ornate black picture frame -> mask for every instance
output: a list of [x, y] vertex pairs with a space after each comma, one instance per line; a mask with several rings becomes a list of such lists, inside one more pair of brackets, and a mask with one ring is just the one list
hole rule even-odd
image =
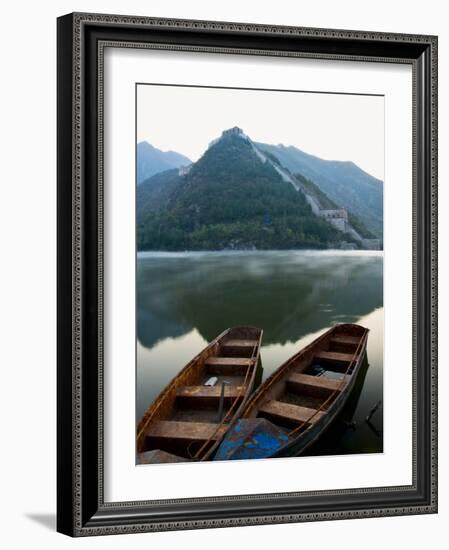
[[[72, 536], [79, 536], [337, 519], [437, 512], [437, 111], [437, 37], [431, 36], [304, 28], [75, 13], [58, 19], [58, 409], [58, 473], [57, 530]], [[380, 487], [295, 493], [246, 495], [155, 501], [149, 493], [147, 501], [105, 503], [103, 495], [103, 257], [102, 100], [104, 43], [125, 47], [147, 47], [151, 44], [168, 49], [221, 52], [226, 55], [236, 54], [298, 56], [313, 58], [403, 63], [411, 65], [413, 70], [413, 445], [413, 483], [409, 486]]]

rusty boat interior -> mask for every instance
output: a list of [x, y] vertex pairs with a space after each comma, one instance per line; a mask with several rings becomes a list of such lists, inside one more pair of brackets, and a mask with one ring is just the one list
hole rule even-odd
[[232, 424], [239, 417], [253, 390], [256, 370], [260, 360], [260, 349], [263, 331], [254, 327], [241, 326], [227, 329], [215, 339], [180, 371], [149, 407], [138, 424], [137, 431], [137, 464], [187, 461], [191, 460], [200, 461], [209, 459]]
[[366, 352], [368, 329], [355, 324], [340, 324], [333, 327], [289, 359], [274, 372], [257, 390], [248, 403], [233, 430], [229, 431], [213, 459], [220, 460], [255, 458], [267, 458], [273, 456], [284, 456], [284, 450], [295, 448], [295, 455], [299, 454], [319, 438], [344, 405], [354, 384], [359, 369]]

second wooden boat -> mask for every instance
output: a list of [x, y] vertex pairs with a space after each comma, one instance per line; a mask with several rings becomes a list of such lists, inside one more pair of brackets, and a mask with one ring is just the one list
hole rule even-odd
[[207, 460], [212, 455], [229, 428], [239, 416], [252, 391], [259, 359], [262, 331], [254, 327], [241, 326], [227, 329], [214, 340], [182, 369], [148, 408], [138, 425], [137, 432], [137, 460], [138, 464], [168, 462], [178, 462], [182, 460]]
[[228, 433], [214, 456], [214, 460], [265, 458], [280, 456], [296, 456], [302, 453], [320, 438], [343, 408], [354, 386], [366, 352], [368, 329], [355, 324], [341, 324], [333, 327], [289, 359], [274, 372], [257, 390], [246, 406], [240, 419]]

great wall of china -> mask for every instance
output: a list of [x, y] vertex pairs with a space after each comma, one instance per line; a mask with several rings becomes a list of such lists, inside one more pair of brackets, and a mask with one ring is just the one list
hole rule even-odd
[[[299, 192], [303, 194], [312, 211], [315, 215], [324, 219], [331, 224], [338, 230], [349, 235], [358, 242], [363, 249], [372, 250], [380, 250], [381, 244], [379, 239], [370, 239], [362, 237], [349, 222], [347, 210], [345, 208], [333, 209], [323, 209], [317, 197], [308, 192], [304, 185], [286, 169], [275, 162], [271, 159], [255, 145], [249, 137], [239, 127], [235, 127], [223, 132], [221, 137], [229, 135], [235, 135], [247, 141], [251, 146], [256, 154], [262, 162], [268, 163], [274, 168], [284, 181], [288, 182]], [[191, 166], [179, 168], [179, 174], [184, 176], [190, 169]], [[351, 243], [343, 243], [341, 247], [346, 249], [351, 248]], [[215, 144], [220, 138], [210, 142], [209, 147]]]

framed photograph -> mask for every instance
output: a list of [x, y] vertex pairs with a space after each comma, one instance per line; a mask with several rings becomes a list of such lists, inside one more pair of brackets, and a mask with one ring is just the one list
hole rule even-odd
[[427, 513], [437, 512], [437, 37], [429, 36], [77, 13], [58, 18], [58, 532], [78, 536]]

